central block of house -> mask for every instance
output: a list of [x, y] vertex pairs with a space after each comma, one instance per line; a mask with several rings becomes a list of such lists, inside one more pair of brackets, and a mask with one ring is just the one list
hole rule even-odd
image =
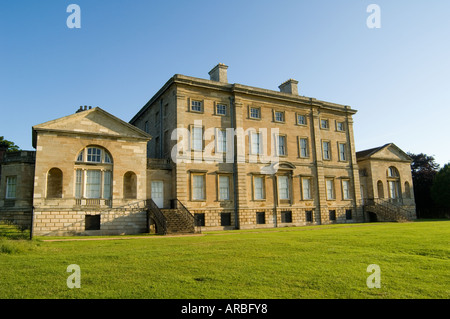
[[[152, 140], [148, 144], [149, 167], [148, 184], [149, 195], [161, 208], [171, 208], [171, 199], [179, 199], [196, 217], [197, 225], [209, 229], [222, 229], [267, 227], [363, 221], [359, 176], [355, 153], [352, 116], [357, 112], [349, 107], [298, 95], [298, 81], [291, 79], [281, 84], [279, 92], [227, 82], [227, 65], [219, 64], [209, 72], [210, 80], [176, 74], [166, 83], [129, 122], [152, 136]], [[160, 162], [155, 159], [171, 162], [162, 170]]]

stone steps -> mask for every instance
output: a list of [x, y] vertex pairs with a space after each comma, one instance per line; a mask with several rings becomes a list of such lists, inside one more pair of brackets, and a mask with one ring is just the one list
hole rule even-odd
[[188, 220], [184, 214], [180, 212], [176, 209], [161, 209], [162, 213], [166, 219], [167, 233], [178, 233], [176, 234], [185, 233], [194, 233], [194, 228], [191, 221]]

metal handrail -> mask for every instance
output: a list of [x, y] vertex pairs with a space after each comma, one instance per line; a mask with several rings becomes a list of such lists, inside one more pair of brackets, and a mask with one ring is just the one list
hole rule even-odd
[[193, 214], [185, 207], [183, 203], [177, 199], [175, 199], [175, 207], [178, 211], [183, 213], [183, 216], [186, 222], [195, 230], [195, 218]]
[[154, 202], [152, 199], [148, 199], [146, 202], [148, 208], [148, 212], [155, 221], [159, 229], [157, 231], [163, 235], [167, 234], [167, 220], [159, 208]]

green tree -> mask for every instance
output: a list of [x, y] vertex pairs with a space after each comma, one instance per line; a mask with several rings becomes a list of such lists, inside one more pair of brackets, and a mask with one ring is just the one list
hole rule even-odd
[[442, 208], [450, 208], [450, 162], [437, 172], [431, 190], [431, 194], [433, 199], [438, 206]]
[[436, 163], [434, 157], [422, 153], [418, 154], [408, 153], [408, 156], [412, 159], [411, 170], [414, 188], [414, 194], [418, 218], [426, 218], [424, 217], [432, 218], [435, 211], [434, 206], [434, 202], [431, 196], [431, 188], [436, 175], [439, 169], [439, 164]]
[[19, 146], [15, 145], [15, 143], [11, 141], [5, 140], [3, 136], [0, 136], [0, 147], [6, 147], [7, 152], [18, 151], [20, 150]]

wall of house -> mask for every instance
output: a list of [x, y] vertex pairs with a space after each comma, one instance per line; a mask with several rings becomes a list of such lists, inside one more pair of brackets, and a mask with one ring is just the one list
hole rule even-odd
[[[146, 225], [146, 217], [127, 210], [111, 212], [109, 208], [115, 208], [147, 199], [147, 176], [146, 141], [122, 138], [113, 139], [99, 135], [91, 136], [50, 132], [39, 132], [37, 138], [36, 167], [34, 181], [34, 199], [35, 213], [33, 230], [35, 235], [52, 235], [96, 233], [128, 233], [144, 229]], [[106, 169], [112, 169], [112, 199], [95, 202], [75, 198], [76, 169]], [[114, 162], [110, 165], [104, 165], [100, 167], [86, 163], [77, 163], [77, 156], [85, 147], [94, 145], [103, 148], [109, 152]], [[60, 198], [49, 198], [47, 181], [49, 172], [53, 167], [62, 171], [62, 193]], [[136, 176], [136, 194], [130, 198], [125, 198], [125, 175], [129, 172], [133, 172]], [[84, 230], [86, 215], [101, 215], [101, 225], [100, 230]], [[114, 222], [111, 216], [116, 216]]]

